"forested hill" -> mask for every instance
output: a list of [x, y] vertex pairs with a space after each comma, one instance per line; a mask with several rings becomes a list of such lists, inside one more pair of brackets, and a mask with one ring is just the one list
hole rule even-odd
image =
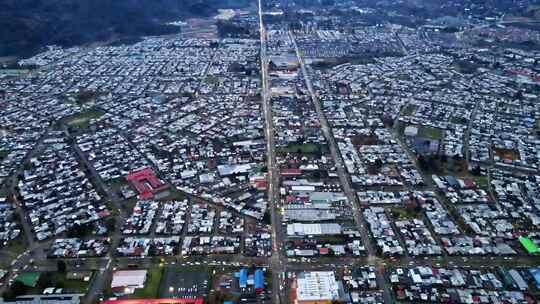
[[0, 5], [0, 56], [11, 55], [24, 55], [31, 54], [44, 45], [56, 44], [66, 46], [75, 45], [95, 41], [138, 36], [170, 33], [178, 29], [162, 25], [166, 21], [171, 21], [186, 17], [209, 16], [215, 13], [217, 8], [246, 5], [247, 0], [1, 0]]

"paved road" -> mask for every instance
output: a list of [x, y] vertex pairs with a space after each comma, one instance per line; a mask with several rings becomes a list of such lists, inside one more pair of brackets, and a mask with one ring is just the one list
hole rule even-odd
[[339, 151], [338, 146], [332, 132], [331, 128], [325, 115], [318, 97], [313, 88], [312, 82], [303, 58], [300, 52], [293, 33], [289, 30], [289, 35], [293, 44], [301, 69], [307, 87], [319, 119], [323, 133], [329, 144], [330, 152], [336, 166], [340, 182], [348, 199], [352, 204], [354, 218], [360, 230], [363, 242], [367, 252], [367, 263], [372, 264], [378, 269], [379, 275], [377, 275], [378, 284], [383, 290], [384, 297], [386, 303], [391, 303], [391, 294], [387, 284], [385, 282], [383, 274], [384, 270], [384, 266], [381, 261], [377, 256], [376, 251], [370, 239], [367, 224], [364, 220], [361, 214], [361, 208], [356, 193], [351, 184], [350, 177], [344, 166], [344, 162]]
[[290, 32], [290, 36], [296, 52], [307, 87], [319, 118], [322, 130], [325, 137], [329, 144], [330, 152], [336, 166], [338, 174], [341, 184], [348, 199], [353, 204], [353, 214], [362, 234], [364, 244], [368, 253], [368, 257], [376, 259], [376, 251], [368, 236], [369, 236], [369, 232], [361, 215], [361, 208], [356, 193], [353, 188], [350, 181], [350, 177], [346, 171], [344, 163], [338, 148], [337, 144], [325, 115], [322, 109], [321, 104], [313, 88], [311, 80], [302, 57], [299, 51], [294, 35]]
[[271, 95], [269, 91], [269, 81], [268, 70], [269, 62], [267, 54], [267, 35], [263, 20], [263, 13], [262, 0], [258, 0], [259, 29], [260, 31], [260, 59], [261, 69], [262, 91], [261, 91], [265, 121], [265, 129], [267, 154], [268, 190], [269, 210], [271, 219], [272, 233], [272, 255], [270, 259], [270, 264], [272, 271], [272, 280], [274, 303], [278, 304], [281, 303], [281, 298], [282, 294], [280, 286], [282, 286], [280, 278], [283, 268], [284, 257], [282, 256], [280, 236], [281, 236], [281, 225], [278, 212], [279, 208], [279, 169], [276, 164], [275, 145], [272, 110], [271, 99]]

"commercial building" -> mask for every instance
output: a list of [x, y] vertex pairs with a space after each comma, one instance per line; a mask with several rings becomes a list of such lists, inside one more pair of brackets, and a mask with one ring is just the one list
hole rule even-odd
[[340, 290], [342, 290], [341, 284], [336, 280], [334, 272], [328, 271], [315, 271], [313, 272], [305, 272], [299, 274], [297, 280], [296, 303], [301, 304], [315, 304], [328, 303], [340, 299]]
[[111, 286], [112, 291], [116, 294], [132, 294], [136, 288], [143, 288], [145, 283], [147, 274], [147, 270], [120, 270], [114, 272], [113, 275]]

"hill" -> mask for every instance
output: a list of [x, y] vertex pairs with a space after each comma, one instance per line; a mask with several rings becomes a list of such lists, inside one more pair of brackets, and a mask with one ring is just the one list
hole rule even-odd
[[34, 53], [43, 46], [53, 44], [68, 46], [117, 38], [126, 38], [147, 35], [165, 34], [177, 31], [177, 28], [164, 25], [165, 22], [187, 17], [201, 17], [213, 15], [218, 8], [245, 5], [247, 0], [98, 0], [3, 0], [0, 9], [0, 56], [16, 55], [23, 56]]

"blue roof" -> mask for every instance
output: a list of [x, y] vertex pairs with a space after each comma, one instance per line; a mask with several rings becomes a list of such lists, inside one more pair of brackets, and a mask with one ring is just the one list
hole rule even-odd
[[257, 269], [255, 272], [254, 280], [254, 284], [256, 289], [260, 289], [264, 288], [264, 275], [261, 269]]
[[240, 270], [238, 274], [239, 282], [240, 289], [241, 288], [243, 288], [247, 287], [247, 283], [248, 275], [247, 269], [243, 268], [241, 269]]
[[531, 268], [529, 271], [534, 278], [536, 282], [537, 286], [540, 286], [540, 268]]

